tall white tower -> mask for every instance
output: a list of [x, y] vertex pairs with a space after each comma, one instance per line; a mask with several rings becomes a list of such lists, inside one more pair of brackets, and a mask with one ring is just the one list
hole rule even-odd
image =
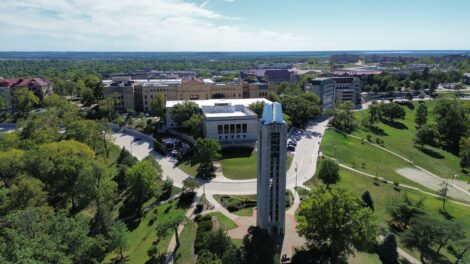
[[263, 115], [260, 121], [258, 142], [257, 149], [258, 153], [257, 168], [257, 226], [262, 228], [274, 235], [284, 234], [285, 228], [285, 215], [286, 171], [286, 151], [287, 129], [285, 121], [283, 119], [282, 108], [279, 103], [266, 103], [264, 106]]

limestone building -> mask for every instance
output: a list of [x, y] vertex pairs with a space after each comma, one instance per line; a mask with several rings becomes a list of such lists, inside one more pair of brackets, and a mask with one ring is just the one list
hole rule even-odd
[[287, 127], [282, 114], [282, 106], [278, 103], [266, 103], [264, 108], [258, 131], [258, 137], [257, 182], [257, 226], [266, 230], [273, 235], [280, 235], [285, 233], [285, 205], [286, 183], [286, 155]]
[[325, 110], [334, 108], [335, 104], [335, 82], [333, 78], [316, 78], [309, 81], [305, 83], [304, 88], [305, 92], [312, 92], [319, 96], [322, 104], [322, 109]]

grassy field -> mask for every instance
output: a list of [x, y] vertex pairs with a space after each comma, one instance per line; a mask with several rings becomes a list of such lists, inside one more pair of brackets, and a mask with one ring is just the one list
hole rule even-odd
[[[416, 201], [422, 198], [425, 198], [424, 205], [424, 210], [428, 216], [445, 221], [453, 221], [462, 224], [467, 235], [470, 235], [470, 222], [467, 220], [470, 219], [470, 208], [452, 203], [448, 203], [446, 207], [448, 212], [455, 219], [451, 220], [447, 220], [444, 216], [439, 213], [439, 210], [442, 206], [442, 201], [434, 197], [429, 196], [413, 190], [409, 190], [402, 187], [401, 186], [400, 191], [395, 190], [393, 185], [381, 183], [378, 186], [374, 184], [373, 179], [361, 175], [345, 169], [340, 170], [341, 179], [338, 185], [348, 189], [360, 195], [362, 195], [365, 191], [369, 191], [374, 202], [375, 209], [374, 213], [380, 226], [386, 227], [389, 220], [389, 216], [385, 209], [387, 204], [394, 199], [398, 198], [402, 194], [406, 192], [409, 196], [411, 198]], [[451, 261], [456, 261], [444, 248], [442, 251]], [[417, 252], [407, 251], [416, 257], [418, 257]], [[465, 260], [470, 262], [470, 255], [468, 255]], [[374, 262], [362, 262], [365, 263], [376, 263]], [[313, 188], [313, 185], [308, 186]]]
[[363, 252], [356, 252], [354, 256], [350, 256], [349, 260], [348, 258], [348, 263], [351, 264], [381, 264], [382, 262], [380, 260], [378, 255], [376, 254], [369, 253]]
[[[221, 161], [224, 176], [230, 179], [239, 180], [256, 178], [257, 170], [257, 157], [256, 152], [249, 152], [237, 151], [231, 152], [227, 151], [226, 153], [223, 153], [223, 157]], [[290, 153], [287, 156], [287, 168], [290, 168], [292, 161], [293, 157]]]
[[225, 230], [229, 230], [237, 227], [236, 223], [232, 221], [232, 220], [221, 213], [219, 212], [214, 212], [207, 215], [214, 216], [215, 216], [219, 222], [222, 229]]
[[[137, 264], [144, 263], [149, 260], [148, 250], [152, 248], [154, 242], [159, 241], [157, 245], [157, 253], [166, 253], [172, 234], [173, 233], [169, 231], [164, 237], [158, 238], [155, 231], [157, 226], [174, 218], [184, 216], [185, 209], [177, 208], [175, 201], [158, 206], [152, 209], [143, 216], [138, 226], [129, 233], [129, 247], [124, 254], [126, 257], [126, 263], [135, 263]], [[112, 263], [112, 260], [118, 255], [113, 252], [107, 255], [103, 263]], [[156, 215], [156, 220], [151, 224], [152, 215]]]
[[178, 249], [175, 254], [175, 264], [192, 264], [196, 262], [196, 257], [194, 253], [194, 243], [196, 235], [197, 228], [197, 224], [193, 222], [189, 222], [191, 223], [186, 224], [180, 236], [181, 245]]
[[[256, 172], [257, 160], [256, 152], [246, 149], [227, 149], [222, 152], [222, 159], [220, 160], [224, 176], [230, 179], [238, 180], [251, 179], [256, 178], [257, 170]], [[189, 159], [182, 162], [177, 166], [186, 173], [193, 176], [197, 174], [198, 163], [192, 165]], [[288, 154], [287, 159], [287, 168], [290, 168], [293, 158], [292, 154]]]
[[[444, 178], [449, 178], [458, 172], [460, 179], [466, 180], [470, 180], [470, 177], [466, 176], [461, 171], [459, 163], [459, 158], [454, 154], [439, 148], [428, 146], [425, 147], [425, 152], [414, 146], [413, 139], [416, 133], [416, 129], [414, 120], [418, 102], [413, 102], [412, 105], [403, 107], [406, 112], [406, 116], [405, 120], [399, 120], [399, 123], [387, 125], [388, 124], [378, 123], [378, 127], [383, 131], [375, 135], [371, 132], [360, 129], [352, 134], [362, 138], [366, 138], [368, 134], [371, 135], [374, 142], [377, 137], [383, 140], [386, 148], [411, 160], [417, 165], [422, 167]], [[428, 101], [424, 103], [428, 106], [428, 123], [434, 123], [434, 118], [432, 114], [432, 108], [436, 105], [436, 101]], [[355, 113], [358, 120], [360, 120], [366, 115], [367, 111], [360, 111]]]
[[231, 212], [234, 214], [240, 216], [252, 216], [253, 214], [253, 208], [251, 207], [247, 208], [245, 208], [237, 211]]
[[385, 178], [392, 181], [397, 181], [401, 184], [405, 184], [418, 187], [426, 190], [426, 188], [414, 182], [407, 179], [393, 170], [406, 167], [412, 167], [409, 163], [385, 151], [366, 143], [363, 144], [361, 140], [346, 136], [333, 130], [327, 130], [324, 135], [321, 146], [321, 151], [327, 156], [338, 159], [340, 163], [361, 171], [374, 175]]

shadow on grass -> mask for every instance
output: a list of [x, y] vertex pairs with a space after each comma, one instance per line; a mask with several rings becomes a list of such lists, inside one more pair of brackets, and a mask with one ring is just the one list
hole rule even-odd
[[128, 197], [123, 203], [123, 205], [119, 210], [119, 219], [123, 220], [127, 227], [130, 231], [134, 230], [140, 223], [142, 214], [141, 205], [135, 202], [135, 201]]
[[444, 156], [437, 152], [431, 149], [423, 148], [425, 147], [421, 148], [422, 147], [417, 147], [420, 151], [427, 155], [436, 159], [444, 159]]
[[230, 158], [249, 157], [251, 156], [254, 150], [253, 148], [247, 147], [229, 147], [231, 148], [226, 148], [222, 149], [221, 153], [223, 158], [225, 159]]
[[382, 120], [382, 124], [383, 123], [391, 127], [402, 130], [407, 129], [409, 128], [404, 124], [400, 122], [387, 120]]
[[377, 126], [372, 126], [369, 128], [372, 133], [379, 136], [388, 136], [388, 134], [381, 128]]
[[452, 220], [456, 218], [451, 215], [446, 211], [442, 209], [441, 210], [440, 208], [439, 213], [448, 220]]

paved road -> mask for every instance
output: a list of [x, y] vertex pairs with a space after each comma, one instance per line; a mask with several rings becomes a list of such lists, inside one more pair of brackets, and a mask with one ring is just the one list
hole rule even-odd
[[[291, 167], [287, 173], [287, 188], [292, 187], [296, 185], [296, 179], [299, 186], [312, 177], [315, 172], [320, 139], [322, 138], [318, 135], [323, 135], [326, 128], [327, 119], [323, 117], [316, 121], [312, 121], [305, 130], [310, 132], [314, 135], [310, 138], [304, 135], [298, 143]], [[153, 155], [158, 160], [162, 167], [164, 178], [168, 177], [172, 179], [176, 187], [181, 187], [184, 180], [190, 176], [175, 166], [175, 161], [169, 157], [164, 157], [153, 150], [153, 141], [141, 137], [138, 141], [134, 140], [139, 137], [131, 133], [125, 132], [115, 132], [113, 135], [115, 139], [115, 144], [125, 148], [130, 151], [139, 159], [142, 159], [149, 155]], [[222, 181], [214, 180], [204, 183], [205, 192], [212, 194], [256, 194], [256, 179], [251, 180], [237, 181]], [[295, 169], [297, 166], [297, 178]]]

